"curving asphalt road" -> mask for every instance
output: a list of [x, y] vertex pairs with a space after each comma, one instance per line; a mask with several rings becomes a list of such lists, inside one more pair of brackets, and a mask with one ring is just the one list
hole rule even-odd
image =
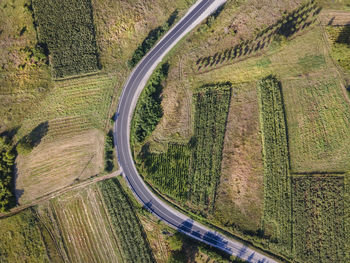
[[155, 68], [171, 48], [186, 34], [197, 25], [205, 18], [227, 0], [198, 0], [196, 4], [192, 6], [185, 16], [174, 26], [142, 60], [135, 68], [131, 74], [123, 90], [116, 115], [116, 120], [114, 128], [114, 135], [119, 164], [128, 183], [133, 192], [139, 201], [149, 209], [152, 213], [172, 227], [193, 238], [213, 246], [247, 261], [257, 263], [275, 263], [276, 261], [254, 250], [235, 240], [230, 239], [194, 221], [166, 204], [153, 194], [143, 181], [136, 169], [131, 152], [130, 143], [130, 123], [137, 100], [149, 77]]

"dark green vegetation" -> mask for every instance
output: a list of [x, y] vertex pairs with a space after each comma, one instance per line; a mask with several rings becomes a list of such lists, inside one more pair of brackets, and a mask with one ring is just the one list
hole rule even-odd
[[167, 78], [169, 65], [166, 63], [161, 66], [153, 73], [146, 86], [142, 92], [140, 96], [136, 107], [132, 124], [131, 132], [132, 136], [132, 141], [142, 142], [155, 128], [163, 114], [163, 111], [161, 105], [161, 99], [160, 95], [163, 89], [162, 82]]
[[182, 145], [171, 143], [169, 142], [167, 152], [158, 154], [159, 153], [150, 153], [147, 151], [145, 155], [145, 166], [146, 172], [148, 177], [157, 188], [162, 189], [162, 193], [164, 193], [174, 197], [180, 200], [185, 200], [187, 197], [189, 188], [188, 181], [190, 162], [191, 155], [191, 151], [187, 145]]
[[38, 34], [41, 45], [47, 50], [45, 51], [50, 57], [50, 61], [53, 70], [52, 75], [56, 78], [61, 78], [66, 76], [98, 71], [99, 65], [92, 14], [91, 0], [33, 0], [32, 2], [36, 24], [38, 28]]
[[0, 222], [0, 261], [5, 263], [22, 262], [62, 262], [57, 252], [54, 241], [51, 238], [49, 233], [36, 217], [32, 210], [28, 209], [20, 213], [9, 218], [1, 219]]
[[107, 172], [111, 172], [114, 168], [114, 145], [113, 134], [112, 130], [110, 130], [106, 137], [105, 144], [105, 171]]
[[242, 263], [246, 262], [236, 258], [225, 253], [220, 250], [192, 239], [184, 235], [178, 232], [167, 238], [171, 252], [168, 263], [174, 263], [187, 262], [188, 259], [192, 259], [191, 263], [192, 262], [223, 263]]
[[193, 96], [193, 100], [195, 101], [194, 134], [188, 145], [182, 145], [171, 143], [168, 144], [167, 152], [159, 154], [157, 153], [150, 153], [147, 144], [142, 149], [140, 156], [144, 161], [144, 167], [150, 181], [165, 193], [179, 200], [183, 200], [188, 199], [192, 204], [198, 206], [202, 211], [212, 210], [215, 201], [216, 191], [220, 178], [221, 170], [222, 150], [229, 105], [231, 94], [231, 86], [228, 82], [223, 84], [203, 85]]
[[[231, 48], [229, 48], [206, 57], [200, 57], [195, 63], [197, 70], [203, 70], [229, 63], [254, 55], [260, 51], [266, 50], [269, 45], [274, 41], [279, 42], [286, 38], [290, 38], [297, 33], [305, 29], [315, 22], [317, 16], [321, 10], [313, 0], [311, 0], [289, 13], [285, 13], [281, 19], [280, 19], [274, 24], [267, 27], [263, 30], [259, 31], [254, 38], [243, 41]], [[208, 18], [209, 22], [214, 18]]]
[[281, 83], [273, 76], [268, 76], [260, 81], [258, 89], [260, 105], [260, 119], [262, 134], [264, 166], [264, 230], [267, 235], [271, 235], [272, 240], [276, 241], [281, 245], [290, 250], [291, 248], [291, 196], [290, 198], [291, 188], [289, 174], [289, 163], [285, 114], [283, 103], [282, 90]]
[[310, 176], [296, 176], [292, 178], [293, 190], [293, 248], [298, 259], [302, 262], [345, 262], [345, 251], [344, 247], [345, 243], [344, 232], [344, 178], [340, 176], [339, 177], [328, 175], [314, 175]]
[[164, 24], [150, 31], [148, 35], [143, 41], [137, 48], [133, 54], [131, 59], [128, 62], [130, 67], [133, 68], [154, 45], [169, 29], [173, 24], [177, 18], [178, 12], [179, 11], [175, 10]]
[[121, 186], [118, 180], [114, 179], [111, 179], [98, 184], [103, 196], [103, 198], [110, 216], [111, 223], [116, 232], [121, 244], [124, 256], [126, 262], [154, 262], [153, 256], [150, 249], [149, 245], [144, 233], [143, 229], [131, 203]]
[[13, 190], [13, 180], [14, 164], [16, 155], [11, 144], [11, 141], [5, 136], [1, 136], [0, 139], [0, 212], [4, 212], [15, 205], [15, 198], [12, 192]]
[[344, 70], [348, 73], [350, 73], [350, 25], [345, 25], [347, 26], [328, 26], [326, 27], [328, 35], [329, 35], [332, 42], [332, 50], [331, 54], [332, 56]]
[[194, 121], [194, 135], [190, 143], [193, 148], [191, 167], [191, 175], [189, 179], [190, 190], [189, 188], [191, 202], [203, 208], [213, 209], [217, 187], [219, 183], [221, 172], [221, 166], [223, 143], [231, 94], [231, 84], [218, 84], [218, 85], [203, 87], [204, 90], [199, 92], [194, 95], [195, 112]]

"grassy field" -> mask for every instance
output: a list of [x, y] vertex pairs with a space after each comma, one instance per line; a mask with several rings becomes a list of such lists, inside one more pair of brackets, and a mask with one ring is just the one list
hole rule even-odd
[[51, 85], [49, 68], [46, 63], [47, 61], [46, 57], [43, 58], [40, 48], [37, 44], [36, 33], [34, 26], [32, 14], [29, 7], [31, 1], [27, 0], [20, 0], [14, 2], [10, 0], [5, 0], [0, 2], [0, 26], [1, 29], [0, 40], [0, 132], [12, 129], [18, 126], [25, 117], [32, 112], [32, 108], [44, 97], [50, 89]]
[[110, 179], [110, 180], [99, 183], [99, 187], [109, 215], [110, 222], [115, 232], [120, 240], [120, 245], [123, 252], [123, 258], [125, 262], [154, 262], [154, 260], [150, 247], [142, 226], [139, 220], [132, 204], [128, 197], [122, 188], [118, 180], [116, 179]]
[[66, 0], [50, 0], [46, 1], [42, 0], [34, 0], [32, 3], [39, 41], [46, 48], [45, 52], [49, 55], [53, 78], [60, 78], [72, 75], [77, 75], [90, 72], [97, 71], [99, 67], [98, 57], [95, 36], [95, 32], [93, 20], [91, 0], [76, 0], [72, 1]]
[[0, 220], [0, 261], [6, 263], [19, 262], [17, 263], [28, 262], [63, 262], [56, 249], [55, 244], [49, 233], [42, 223], [37, 218], [32, 210], [28, 209], [20, 213], [11, 217]]
[[222, 167], [220, 183], [218, 187], [213, 218], [219, 224], [236, 231], [249, 231], [253, 233], [258, 231], [261, 227], [261, 219], [263, 207], [263, 179], [262, 148], [261, 137], [259, 133], [260, 128], [259, 121], [259, 112], [256, 83], [245, 83], [236, 85], [232, 94], [224, 141]]
[[[283, 86], [284, 95], [286, 103], [286, 108], [291, 159], [291, 168], [293, 172], [303, 173], [332, 172], [347, 172], [350, 168], [350, 147], [346, 142], [350, 140], [350, 102], [346, 99], [342, 85], [335, 75], [330, 72], [322, 71], [316, 75], [311, 75], [305, 78], [300, 78], [284, 81]], [[323, 72], [325, 77], [320, 77]]]
[[40, 220], [50, 232], [55, 240], [57, 249], [65, 262], [122, 262], [119, 237], [115, 235], [114, 231], [109, 221], [107, 212], [104, 207], [102, 197], [97, 186], [93, 185], [86, 188], [72, 191], [39, 205], [37, 209], [37, 213]]
[[22, 128], [16, 133], [19, 138], [31, 133], [40, 123], [46, 123], [47, 127], [42, 133], [38, 144], [29, 155], [20, 156], [17, 160], [17, 173], [16, 188], [23, 191], [19, 199], [21, 203], [29, 201], [56, 189], [72, 184], [76, 180], [82, 180], [98, 174], [104, 170], [104, 132], [109, 123], [109, 109], [114, 91], [115, 79], [105, 75], [97, 75], [81, 78], [56, 82], [54, 87], [44, 100], [36, 107], [35, 114], [30, 116], [22, 123]]
[[344, 229], [344, 177], [336, 177], [329, 175], [314, 175], [312, 176], [296, 176], [292, 178], [293, 220], [293, 247], [296, 256], [300, 262], [346, 262], [344, 244], [345, 246]]

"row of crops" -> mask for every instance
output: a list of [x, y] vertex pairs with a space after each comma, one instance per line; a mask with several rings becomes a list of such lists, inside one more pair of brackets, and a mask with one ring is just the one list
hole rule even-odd
[[125, 262], [154, 262], [154, 259], [143, 229], [131, 203], [117, 179], [112, 179], [98, 183], [110, 217], [111, 223], [120, 241], [124, 256]]
[[99, 67], [97, 48], [95, 38], [95, 31], [93, 23], [91, 0], [33, 0], [32, 2], [34, 13], [35, 21], [38, 31], [39, 40], [49, 56], [52, 69], [52, 75], [56, 78], [61, 78], [67, 76], [90, 72], [97, 71]]
[[207, 91], [199, 92], [194, 95], [195, 110], [193, 147], [190, 178], [189, 177], [190, 193], [190, 198], [191, 202], [201, 207], [206, 208], [213, 209], [217, 187], [220, 179], [221, 171], [222, 152], [227, 119], [231, 94], [231, 88], [229, 84], [225, 84], [218, 87], [208, 89]]
[[287, 252], [291, 251], [292, 238], [291, 233], [291, 183], [289, 175], [289, 162], [285, 113], [283, 105], [282, 90], [281, 83], [275, 77], [270, 75], [260, 81], [258, 88], [260, 105], [260, 120], [262, 133], [264, 168], [264, 229], [266, 234], [270, 235], [272, 239], [277, 241], [283, 248], [287, 248]]
[[296, 9], [286, 14], [275, 23], [260, 31], [254, 38], [243, 41], [235, 46], [206, 57], [201, 57], [196, 61], [195, 66], [198, 70], [203, 70], [232, 62], [232, 61], [253, 55], [260, 51], [265, 49], [270, 45], [273, 40], [277, 40], [283, 37], [287, 38], [291, 37], [298, 32], [303, 30], [313, 24], [316, 20], [317, 16], [321, 10], [313, 0], [312, 0], [305, 3]]
[[203, 211], [212, 211], [214, 204], [216, 193], [220, 178], [221, 172], [222, 151], [231, 94], [231, 84], [216, 84], [202, 87], [195, 93], [193, 97], [195, 105], [194, 130], [194, 135], [187, 145], [181, 145], [169, 142], [167, 151], [164, 153], [151, 153], [147, 150], [143, 149], [143, 155], [144, 167], [149, 180], [164, 193], [178, 200], [188, 200], [199, 209]]
[[156, 154], [158, 153], [149, 153], [145, 162], [146, 171], [149, 176], [149, 178], [157, 188], [162, 189], [162, 192], [171, 196], [175, 197], [176, 199], [183, 200], [187, 198], [188, 189], [188, 180], [191, 151], [187, 145], [181, 145], [173, 143], [168, 144], [168, 149], [166, 153]]

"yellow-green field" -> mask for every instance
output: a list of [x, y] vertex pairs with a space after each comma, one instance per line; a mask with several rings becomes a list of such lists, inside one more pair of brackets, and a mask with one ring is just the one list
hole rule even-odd
[[284, 81], [283, 84], [284, 97], [286, 106], [292, 172], [304, 173], [331, 172], [345, 172], [350, 170], [350, 148], [348, 143], [350, 140], [350, 104], [341, 82], [336, 78], [338, 77], [327, 70], [314, 75]]
[[82, 189], [76, 190], [62, 195], [59, 197], [39, 205], [37, 211], [39, 217], [54, 238], [58, 249], [64, 260], [71, 262], [122, 262], [118, 241], [109, 222], [108, 215], [105, 210], [103, 203], [102, 198], [96, 185], [92, 185]]

